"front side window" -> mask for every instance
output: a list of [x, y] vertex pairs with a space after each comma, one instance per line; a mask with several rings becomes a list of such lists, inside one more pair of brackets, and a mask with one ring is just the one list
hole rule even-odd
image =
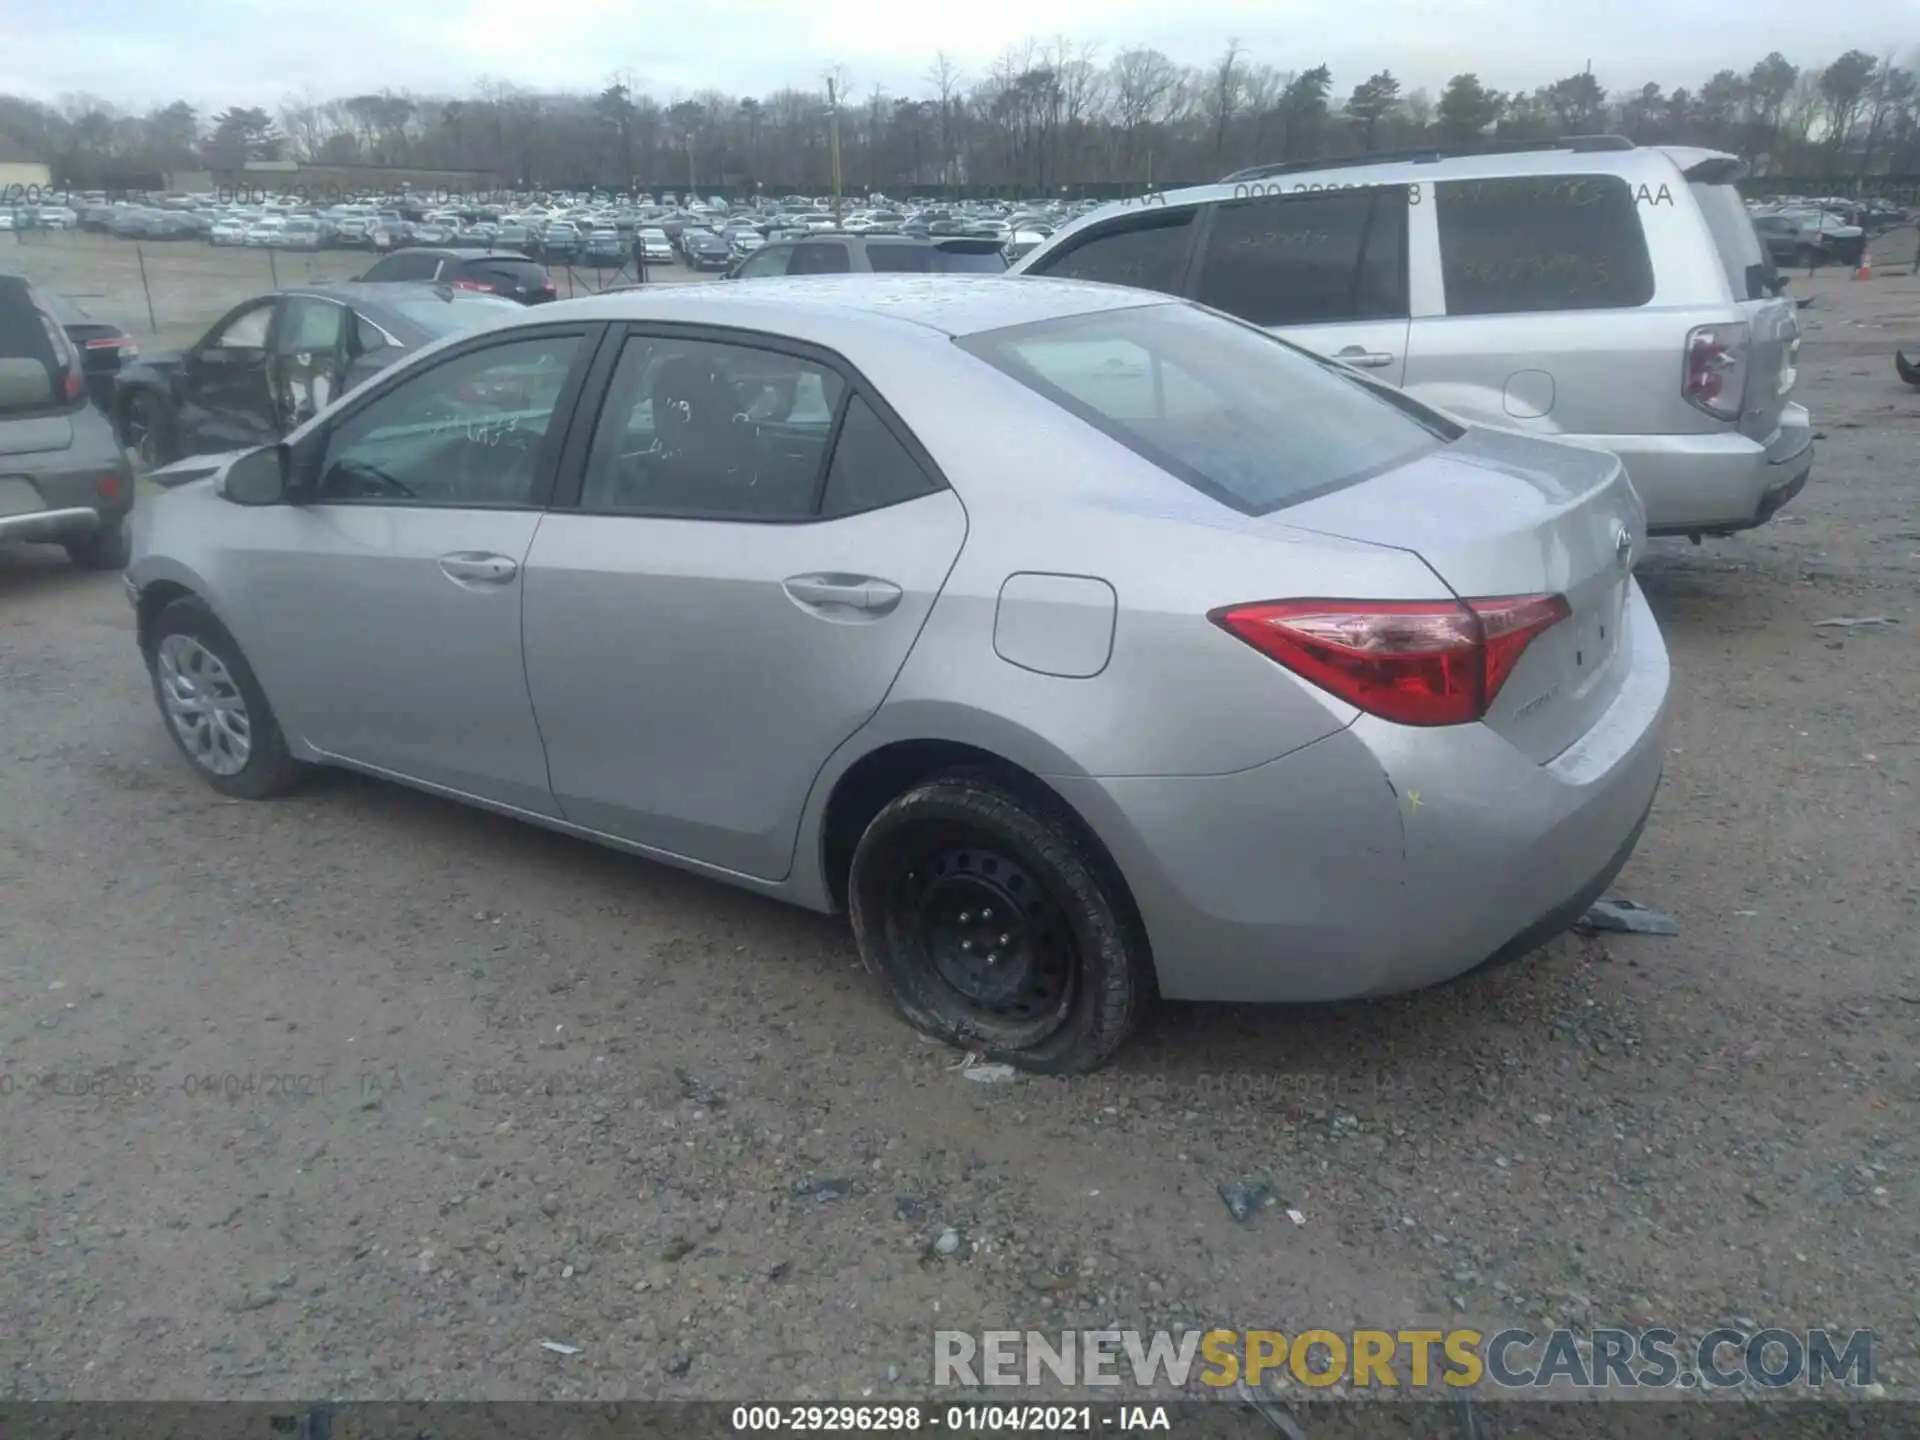
[[667, 337], [635, 338], [624, 345], [590, 448], [581, 504], [588, 511], [710, 518], [797, 519], [813, 514], [815, 492], [845, 385], [832, 369], [785, 353], [746, 346]]
[[553, 416], [581, 343], [578, 335], [556, 335], [490, 345], [435, 364], [407, 379], [332, 427], [318, 473], [318, 500], [492, 507], [529, 505], [552, 430]]
[[1407, 203], [1403, 187], [1387, 187], [1241, 199], [1216, 206], [1195, 299], [1261, 326], [1286, 326], [1401, 318], [1409, 315], [1406, 257]]
[[1584, 173], [1441, 182], [1434, 186], [1447, 312], [1452, 316], [1636, 308], [1652, 300], [1655, 279], [1632, 188], [1619, 176]]
[[1195, 210], [1188, 208], [1131, 217], [1038, 262], [1030, 273], [1052, 277], [1096, 281], [1175, 294], [1182, 282]]
[[1185, 483], [1243, 514], [1262, 514], [1330, 492], [1410, 461], [1460, 433], [1443, 419], [1390, 402], [1335, 362], [1318, 360], [1259, 330], [1183, 304], [1158, 303], [1052, 320], [966, 337], [961, 346]]
[[266, 301], [251, 307], [229, 320], [211, 336], [205, 348], [211, 350], [234, 351], [265, 351], [274, 308], [273, 302]]

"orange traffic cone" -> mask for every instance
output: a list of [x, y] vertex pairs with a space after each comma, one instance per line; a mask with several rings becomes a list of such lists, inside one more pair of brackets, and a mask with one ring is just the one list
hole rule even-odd
[[1872, 279], [1872, 271], [1870, 255], [1863, 249], [1862, 258], [1852, 278], [1857, 281], [1863, 281]]

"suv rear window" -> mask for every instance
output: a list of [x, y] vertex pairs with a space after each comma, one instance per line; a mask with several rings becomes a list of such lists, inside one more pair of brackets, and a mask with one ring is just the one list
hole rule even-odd
[[1689, 187], [1699, 204], [1736, 299], [1761, 300], [1770, 296], [1769, 281], [1775, 272], [1765, 247], [1759, 239], [1753, 220], [1735, 186], [1730, 183], [1708, 183], [1696, 180]]
[[1652, 266], [1630, 185], [1618, 176], [1589, 173], [1438, 182], [1434, 188], [1448, 315], [1479, 315], [1639, 307], [1651, 300], [1655, 288]]
[[957, 341], [959, 345], [1184, 482], [1243, 514], [1263, 514], [1344, 487], [1417, 458], [1460, 432], [1422, 407], [1386, 397], [1343, 366], [1317, 359], [1261, 330], [1182, 304], [1155, 303], [980, 333]]
[[27, 282], [18, 276], [0, 275], [0, 415], [20, 415], [73, 405], [84, 395], [77, 357], [65, 333]]

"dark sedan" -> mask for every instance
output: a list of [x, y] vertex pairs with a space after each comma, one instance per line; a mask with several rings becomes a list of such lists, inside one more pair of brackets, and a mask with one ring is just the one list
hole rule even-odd
[[347, 283], [301, 287], [257, 296], [232, 309], [185, 351], [151, 356], [118, 372], [111, 413], [121, 440], [149, 468], [193, 455], [223, 452], [272, 443], [338, 397], [412, 350], [454, 333], [482, 328], [524, 312], [522, 305], [500, 296], [443, 285]]
[[709, 231], [702, 231], [685, 240], [683, 250], [684, 258], [689, 267], [698, 270], [725, 270], [732, 257], [732, 248], [726, 239]]
[[104, 411], [110, 411], [117, 377], [125, 365], [139, 358], [140, 351], [134, 338], [119, 325], [90, 315], [77, 301], [48, 292], [41, 295], [43, 301], [79, 352], [90, 398]]

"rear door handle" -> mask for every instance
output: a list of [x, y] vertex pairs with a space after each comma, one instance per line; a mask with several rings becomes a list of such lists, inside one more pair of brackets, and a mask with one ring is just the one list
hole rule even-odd
[[878, 615], [887, 614], [897, 607], [903, 595], [901, 588], [889, 581], [866, 576], [834, 573], [792, 576], [784, 582], [784, 589], [796, 602], [809, 607], [843, 607]]
[[1351, 346], [1335, 353], [1334, 358], [1360, 368], [1383, 368], [1394, 363], [1396, 357], [1389, 353], [1367, 351], [1357, 346]]
[[440, 557], [438, 565], [447, 577], [464, 584], [503, 584], [511, 582], [517, 573], [518, 563], [507, 556], [485, 552], [457, 552]]

